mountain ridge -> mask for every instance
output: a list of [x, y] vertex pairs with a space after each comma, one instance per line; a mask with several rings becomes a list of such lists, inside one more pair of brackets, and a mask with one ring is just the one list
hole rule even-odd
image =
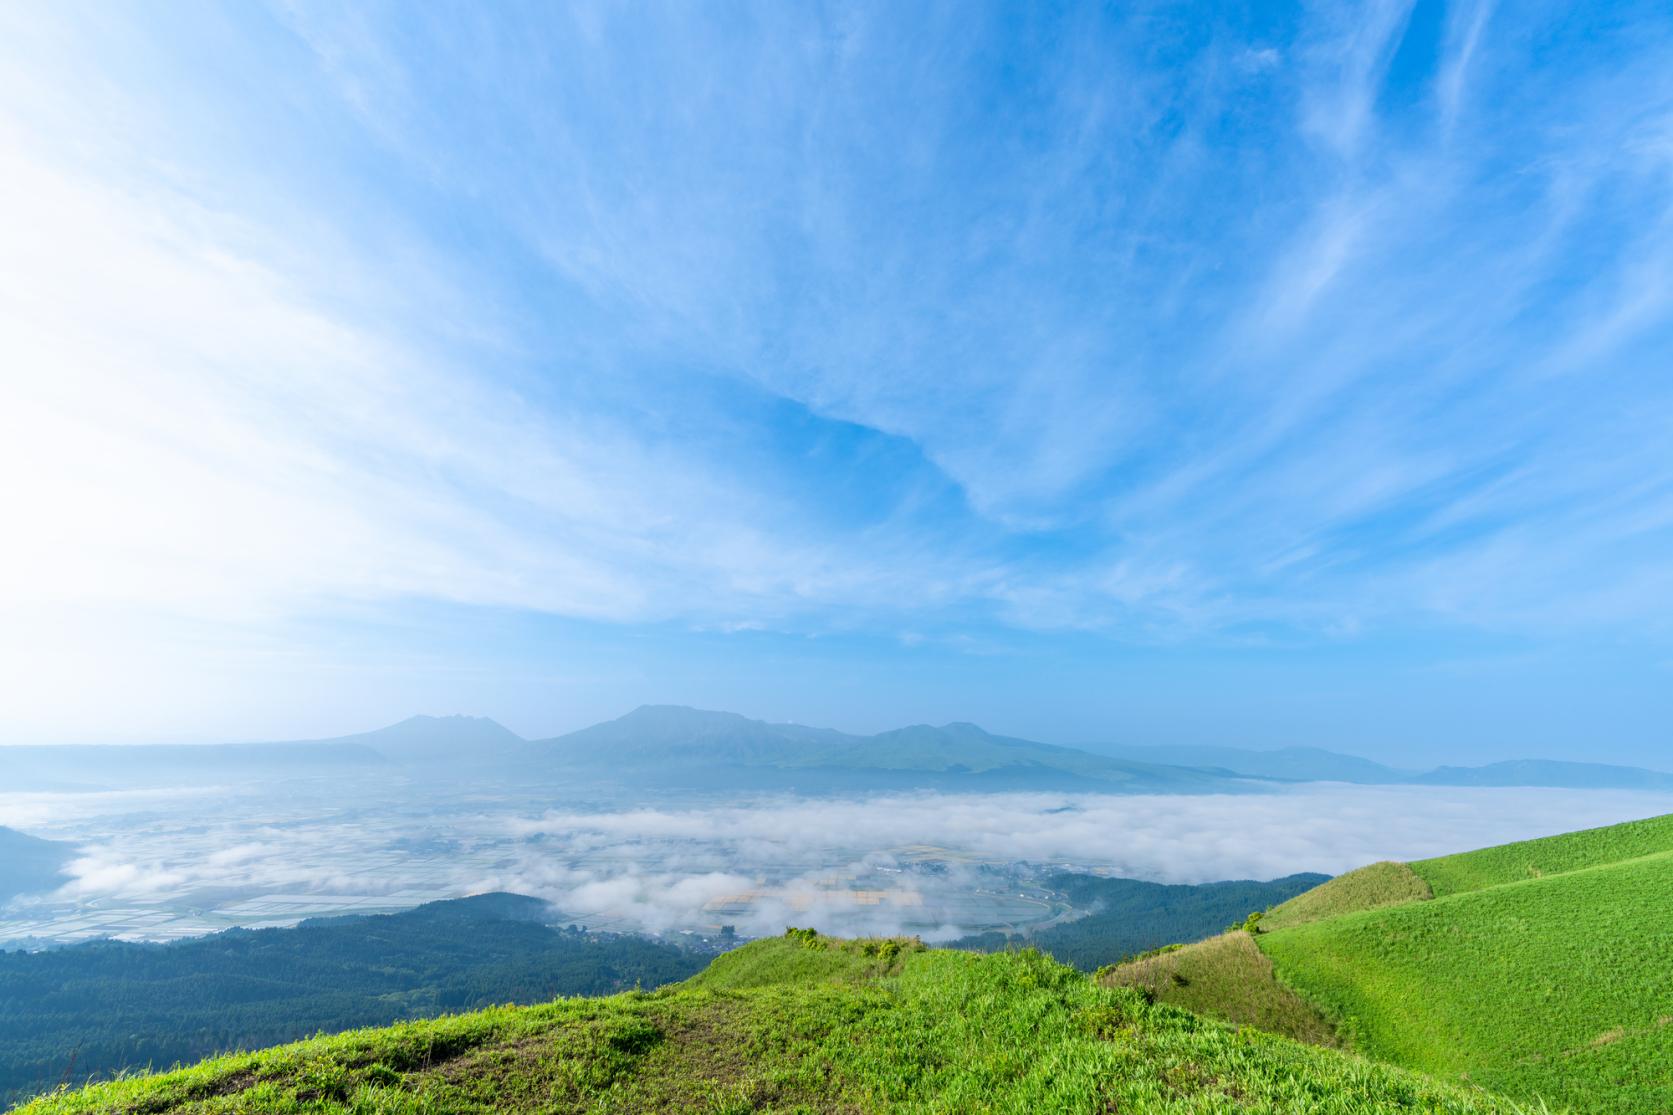
[[794, 724], [773, 724], [732, 713], [665, 705], [646, 705], [622, 717], [531, 745], [580, 765], [639, 766], [667, 778], [698, 768], [741, 768], [759, 773], [769, 771], [787, 783], [805, 783], [868, 771], [880, 786], [925, 783], [940, 788], [1072, 788], [1164, 791], [1235, 789], [1239, 779], [1183, 767], [1125, 761], [1076, 749], [995, 735], [964, 721], [942, 726], [914, 725], [866, 736]]
[[370, 770], [384, 763], [435, 775], [474, 766], [489, 773], [534, 772], [550, 767], [592, 774], [635, 768], [640, 775], [697, 788], [774, 789], [1014, 789], [1239, 792], [1283, 783], [1342, 782], [1361, 785], [1673, 790], [1673, 773], [1612, 764], [1526, 759], [1413, 771], [1322, 748], [1292, 747], [1263, 750], [1204, 745], [1051, 744], [992, 733], [969, 721], [909, 725], [865, 735], [795, 723], [757, 720], [732, 712], [663, 704], [641, 706], [622, 716], [553, 737], [526, 739], [488, 717], [416, 715], [371, 731], [308, 740], [214, 744], [0, 745], [0, 777], [19, 789], [66, 790], [102, 788], [118, 775], [149, 785], [174, 777], [272, 775], [306, 767], [316, 772]]

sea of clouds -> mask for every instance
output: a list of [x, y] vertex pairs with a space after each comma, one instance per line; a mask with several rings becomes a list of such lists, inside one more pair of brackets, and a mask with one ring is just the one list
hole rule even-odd
[[[170, 894], [215, 890], [386, 894], [413, 888], [460, 895], [498, 889], [545, 897], [569, 915], [658, 933], [715, 923], [707, 904], [728, 895], [765, 892], [748, 913], [732, 919], [743, 934], [773, 933], [787, 924], [811, 924], [832, 932], [894, 932], [906, 925], [934, 937], [959, 932], [960, 891], [984, 884], [970, 865], [905, 884], [924, 891], [926, 906], [914, 911], [831, 900], [830, 879], [900, 871], [914, 846], [933, 844], [973, 863], [1027, 863], [1177, 883], [1281, 876], [1305, 870], [1335, 874], [1380, 859], [1408, 860], [1673, 811], [1673, 795], [1647, 792], [1312, 785], [1260, 794], [1187, 796], [1038, 793], [960, 795], [924, 793], [819, 799], [776, 797], [650, 808], [544, 810], [480, 802], [415, 831], [373, 809], [249, 821], [251, 803], [214, 815], [210, 801], [197, 795], [94, 799], [76, 794], [78, 813], [63, 813], [56, 795], [0, 795], [0, 824], [56, 821], [80, 849], [57, 901], [157, 900]], [[100, 807], [144, 810], [101, 827]], [[388, 865], [370, 873], [356, 864], [381, 855]], [[430, 843], [425, 855], [405, 853], [417, 836]]]

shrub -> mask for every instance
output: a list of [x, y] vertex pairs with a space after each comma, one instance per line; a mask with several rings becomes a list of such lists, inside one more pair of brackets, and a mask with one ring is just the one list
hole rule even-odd
[[825, 948], [825, 941], [821, 939], [816, 929], [810, 928], [787, 927], [784, 937], [798, 942], [805, 948], [819, 950]]

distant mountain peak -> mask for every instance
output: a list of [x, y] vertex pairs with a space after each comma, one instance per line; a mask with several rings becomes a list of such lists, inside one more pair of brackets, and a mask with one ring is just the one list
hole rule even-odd
[[515, 734], [489, 717], [460, 714], [433, 715], [429, 714], [416, 714], [378, 731], [389, 732], [403, 729], [445, 727], [450, 728], [472, 728], [510, 735]]
[[428, 760], [461, 757], [478, 757], [520, 749], [526, 746], [525, 740], [490, 718], [457, 714], [440, 716], [419, 714], [383, 728], [343, 738], [337, 742], [365, 745], [391, 758]]
[[405, 728], [438, 726], [457, 727], [481, 727], [504, 732], [510, 732], [491, 718], [464, 714], [446, 714], [442, 715], [416, 714], [381, 730], [388, 731]]
[[709, 721], [733, 723], [759, 722], [734, 712], [704, 709], [674, 704], [644, 704], [617, 718], [617, 722], [650, 721]]

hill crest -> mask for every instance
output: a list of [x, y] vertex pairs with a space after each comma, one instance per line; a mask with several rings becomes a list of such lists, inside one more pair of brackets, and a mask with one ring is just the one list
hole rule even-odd
[[1130, 991], [1106, 989], [1032, 951], [985, 956], [926, 949], [908, 940], [831, 941], [805, 930], [745, 946], [686, 983], [651, 992], [492, 1010], [327, 1037], [261, 1052], [231, 1055], [158, 1076], [127, 1079], [36, 1100], [19, 1115], [80, 1115], [118, 1109], [165, 1115], [240, 1110], [327, 1115], [372, 1111], [401, 1115], [443, 1110], [459, 1114], [596, 1109], [658, 1111], [1107, 1110], [1174, 1115], [1238, 1108], [1336, 1115], [1406, 1111], [1445, 1115], [1509, 1115], [1515, 1108], [1483, 1093], [1283, 1039], [1209, 1023]]

